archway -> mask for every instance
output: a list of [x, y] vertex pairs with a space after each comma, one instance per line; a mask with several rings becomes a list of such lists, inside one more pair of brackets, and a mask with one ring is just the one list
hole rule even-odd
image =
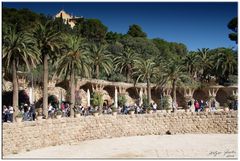
[[187, 106], [187, 104], [184, 97], [183, 92], [182, 92], [178, 90], [176, 91], [176, 95], [178, 106], [178, 107], [182, 107], [183, 108]]
[[[54, 108], [58, 108], [59, 106], [59, 101], [57, 97], [58, 96], [53, 95], [49, 95], [48, 98], [48, 103], [50, 103]], [[43, 98], [42, 96], [35, 104], [35, 107], [38, 108], [42, 108]]]
[[208, 94], [205, 94], [207, 93], [202, 90], [202, 89], [198, 89], [194, 92], [193, 97], [194, 99], [200, 101], [200, 100], [207, 101], [208, 99]]
[[220, 106], [223, 106], [225, 102], [226, 104], [227, 102], [227, 98], [228, 96], [226, 91], [223, 90], [225, 89], [220, 88], [217, 93], [216, 96], [216, 101], [220, 103]]
[[126, 91], [131, 98], [134, 99], [138, 99], [139, 97], [139, 95], [136, 87], [131, 87], [126, 90]]
[[108, 94], [113, 100], [115, 93], [115, 87], [113, 86], [106, 86], [102, 89], [105, 90]]
[[[13, 91], [9, 91], [5, 92], [2, 92], [2, 105], [10, 106], [11, 105], [12, 107], [13, 101], [12, 99], [13, 95]], [[19, 103], [18, 101], [20, 107], [21, 104], [30, 104], [29, 97], [26, 91], [24, 90], [20, 90], [19, 93]]]
[[154, 87], [152, 88], [151, 89], [151, 98], [156, 104], [157, 102], [158, 107], [160, 107], [160, 96], [161, 92], [159, 88]]

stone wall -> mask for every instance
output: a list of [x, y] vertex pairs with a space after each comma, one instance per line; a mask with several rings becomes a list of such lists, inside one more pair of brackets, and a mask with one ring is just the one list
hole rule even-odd
[[67, 118], [43, 120], [33, 122], [9, 123], [3, 123], [3, 156], [12, 153], [17, 153], [50, 146], [54, 146], [64, 144], [74, 144], [86, 140], [105, 138], [129, 136], [146, 135], [164, 135], [168, 130], [171, 134], [200, 133], [237, 133], [237, 111], [232, 111], [228, 112], [220, 111], [222, 112], [206, 113], [201, 112], [199, 113], [188, 113], [184, 112], [172, 113], [161, 113], [137, 115], [129, 116], [131, 115], [119, 115], [115, 116], [109, 115], [102, 115], [98, 117], [90, 116], [78, 118]]

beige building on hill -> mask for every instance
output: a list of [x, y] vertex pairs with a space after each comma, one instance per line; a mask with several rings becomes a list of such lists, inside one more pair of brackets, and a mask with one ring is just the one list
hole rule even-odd
[[71, 27], [72, 28], [75, 26], [76, 22], [77, 19], [82, 18], [84, 18], [82, 16], [80, 17], [73, 16], [67, 13], [63, 10], [62, 10], [53, 17], [55, 18], [62, 18], [65, 24], [69, 24]]

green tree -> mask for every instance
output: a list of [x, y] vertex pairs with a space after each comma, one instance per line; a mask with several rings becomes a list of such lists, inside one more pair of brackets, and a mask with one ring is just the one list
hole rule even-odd
[[71, 86], [70, 84], [71, 91], [70, 94], [70, 103], [71, 101], [70, 110], [70, 116], [73, 117], [74, 115], [75, 96], [75, 79], [76, 75], [86, 76], [89, 77], [90, 75], [90, 66], [89, 57], [86, 51], [86, 45], [81, 37], [74, 36], [68, 34], [63, 37], [64, 42], [63, 45], [63, 50], [61, 50], [65, 53], [60, 57], [60, 59], [56, 61], [55, 65], [57, 69], [57, 74], [60, 75], [64, 74], [68, 75], [69, 73], [70, 77]]
[[37, 14], [33, 12], [28, 9], [25, 8], [17, 10], [18, 9], [10, 8], [3, 8], [2, 11], [2, 18], [3, 22], [9, 25], [13, 25], [16, 26], [16, 31], [25, 31], [35, 27], [38, 22], [43, 22], [47, 21], [48, 18], [42, 14]]
[[55, 18], [53, 22], [54, 26], [54, 30], [58, 31], [62, 33], [67, 33], [65, 34], [69, 33], [74, 34], [73, 30], [69, 24], [66, 24], [64, 23], [62, 18], [61, 17], [59, 18]]
[[224, 49], [226, 48], [217, 50], [217, 55], [216, 53], [214, 59], [216, 63], [215, 66], [216, 70], [219, 75], [218, 75], [222, 81], [227, 81], [229, 77], [230, 74], [236, 74], [237, 76], [237, 54], [234, 54], [233, 50], [231, 49]]
[[203, 49], [198, 49], [196, 61], [197, 61], [199, 68], [199, 73], [201, 76], [201, 80], [208, 80], [210, 75], [210, 71], [213, 66], [213, 63], [210, 56], [210, 52], [208, 48], [201, 48]]
[[142, 31], [142, 28], [138, 25], [134, 24], [130, 26], [129, 25], [129, 29], [127, 33], [127, 34], [133, 37], [147, 37], [146, 33]]
[[134, 64], [134, 61], [138, 59], [138, 55], [135, 51], [128, 47], [125, 47], [123, 51], [119, 53], [120, 54], [116, 56], [114, 60], [115, 66], [115, 71], [118, 70], [119, 70], [121, 74], [124, 70], [124, 72], [126, 75], [126, 81], [129, 82], [130, 82], [130, 80]]
[[54, 27], [51, 21], [46, 22], [48, 23], [42, 24], [38, 23], [36, 28], [34, 28], [32, 35], [33, 39], [33, 43], [35, 43], [40, 51], [41, 53], [41, 58], [43, 62], [43, 115], [44, 113], [45, 117], [48, 117], [48, 111], [47, 113], [48, 107], [48, 74], [49, 76], [48, 69], [48, 60], [50, 56], [50, 59], [55, 60], [57, 59], [57, 56], [56, 56], [59, 52], [61, 42], [60, 33], [60, 32], [54, 30]]
[[174, 57], [171, 59], [170, 59], [164, 64], [165, 68], [166, 71], [165, 71], [167, 79], [167, 80], [171, 81], [172, 87], [172, 95], [173, 103], [174, 103], [178, 102], [176, 100], [176, 91], [177, 83], [181, 82], [183, 78], [186, 78], [186, 75], [184, 66], [182, 64], [182, 59], [178, 56], [179, 57]]
[[[105, 38], [108, 28], [103, 24], [102, 23], [100, 20], [96, 19], [85, 19], [82, 23], [76, 24], [78, 25], [82, 25], [81, 29], [80, 27], [81, 35], [89, 40], [89, 41], [94, 42], [103, 42]], [[77, 25], [76, 28], [79, 28]]]
[[101, 68], [109, 75], [112, 70], [112, 61], [110, 53], [107, 48], [107, 45], [103, 45], [99, 44], [100, 45], [93, 44], [88, 48], [88, 52], [90, 53], [90, 57], [93, 67], [94, 65], [95, 78], [99, 79], [100, 68]]
[[115, 43], [119, 41], [123, 36], [122, 34], [115, 32], [109, 31], [111, 32], [107, 32], [106, 37], [106, 41], [111, 44], [111, 43]]
[[119, 40], [122, 45], [129, 47], [135, 51], [142, 57], [145, 59], [148, 59], [159, 54], [159, 51], [155, 44], [150, 40], [146, 38], [140, 37], [133, 37], [126, 35], [128, 36], [125, 36], [121, 39]]
[[183, 58], [183, 63], [186, 67], [188, 72], [192, 77], [196, 77], [197, 76], [196, 74], [198, 70], [198, 64], [199, 66], [197, 59], [197, 53], [195, 52], [190, 52], [184, 57]]
[[17, 112], [18, 110], [18, 93], [19, 89], [18, 88], [17, 71], [19, 64], [23, 65], [24, 64], [30, 71], [30, 68], [35, 67], [36, 63], [40, 61], [39, 55], [39, 50], [38, 50], [33, 42], [31, 37], [27, 36], [27, 34], [22, 32], [17, 32], [15, 28], [16, 27], [9, 27], [5, 34], [3, 38], [3, 63], [6, 68], [12, 68], [12, 72], [13, 92], [13, 107]]
[[141, 59], [137, 59], [135, 60], [134, 61], [134, 66], [133, 71], [134, 69], [133, 75], [135, 75], [137, 76], [136, 83], [141, 79], [146, 82], [147, 82], [147, 96], [148, 104], [150, 104], [151, 98], [151, 89], [150, 84], [151, 84], [150, 80], [152, 76], [153, 78], [157, 72], [157, 70], [156, 65], [152, 59], [146, 59], [148, 60]]
[[235, 41], [237, 45], [238, 41], [238, 34], [237, 36], [238, 28], [238, 19], [239, 18], [235, 17], [227, 24], [229, 25], [227, 25], [229, 29], [233, 31], [233, 33], [230, 33], [229, 36], [230, 40]]

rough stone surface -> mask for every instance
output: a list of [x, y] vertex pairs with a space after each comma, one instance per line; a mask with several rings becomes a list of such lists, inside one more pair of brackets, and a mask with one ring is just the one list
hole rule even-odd
[[186, 134], [184, 133], [193, 134], [205, 133], [212, 134], [210, 133], [219, 134], [236, 134], [238, 130], [237, 115], [237, 111], [223, 112], [205, 113], [187, 113], [183, 112], [175, 113], [159, 113], [139, 115], [130, 116], [128, 115], [119, 115], [115, 116], [109, 115], [103, 115], [96, 117], [92, 116], [77, 118], [67, 118], [43, 120], [33, 122], [9, 123], [3, 123], [3, 155], [13, 154], [40, 148], [65, 144], [71, 145], [86, 140], [101, 139], [108, 138], [129, 136], [150, 135], [162, 135], [167, 133], [174, 134]]

